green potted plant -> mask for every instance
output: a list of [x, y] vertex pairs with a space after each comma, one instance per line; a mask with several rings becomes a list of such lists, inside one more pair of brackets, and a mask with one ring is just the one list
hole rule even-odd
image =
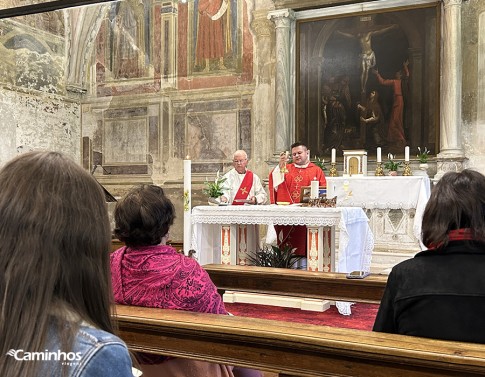
[[213, 182], [206, 180], [205, 185], [206, 186], [203, 190], [203, 193], [208, 196], [209, 204], [215, 204], [215, 205], [219, 204], [216, 199], [223, 195], [225, 189], [224, 184], [227, 179], [220, 175], [221, 172], [217, 171], [216, 176]]
[[325, 162], [323, 158], [316, 157], [315, 161], [313, 161], [314, 164], [321, 168], [322, 171], [325, 171], [326, 169], [325, 164], [324, 166], [324, 162]]
[[385, 162], [384, 166], [388, 171], [389, 169], [389, 175], [393, 176], [397, 176], [397, 171], [402, 164], [402, 162], [400, 161], [395, 161], [394, 159], [394, 155], [390, 153], [388, 153], [388, 160], [389, 161]]
[[428, 164], [427, 164], [429, 157], [429, 155], [430, 151], [425, 146], [423, 150], [422, 151], [420, 147], [417, 147], [418, 151], [417, 157], [420, 163], [419, 168], [422, 170], [426, 171], [428, 168]]
[[295, 248], [292, 248], [289, 244], [284, 244], [279, 246], [266, 244], [260, 249], [256, 251], [250, 252], [247, 255], [249, 261], [251, 265], [263, 267], [284, 268], [295, 268], [299, 261], [305, 257], [301, 256], [295, 255]]

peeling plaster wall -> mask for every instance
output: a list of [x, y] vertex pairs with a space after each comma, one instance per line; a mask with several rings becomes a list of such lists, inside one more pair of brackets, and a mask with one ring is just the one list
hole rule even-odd
[[17, 154], [31, 150], [53, 150], [65, 153], [70, 156], [77, 162], [81, 162], [81, 137], [80, 126], [81, 120], [79, 104], [66, 101], [58, 97], [38, 93], [34, 95], [4, 89], [0, 89], [0, 125], [2, 140], [0, 144], [0, 166]]

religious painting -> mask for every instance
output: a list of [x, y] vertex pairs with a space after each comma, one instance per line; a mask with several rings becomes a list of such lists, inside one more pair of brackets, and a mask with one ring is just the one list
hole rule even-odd
[[150, 14], [151, 8], [138, 1], [128, 0], [115, 3], [111, 7], [108, 16], [109, 21], [107, 31], [107, 38], [110, 54], [108, 63], [108, 67], [114, 79], [125, 79], [143, 77], [147, 74], [147, 67], [150, 62], [149, 51], [150, 53], [149, 28], [145, 28], [145, 22], [151, 18]]
[[241, 27], [240, 11], [238, 8], [238, 3], [243, 3], [236, 0], [196, 0], [193, 2], [192, 23], [193, 27], [191, 33], [193, 46], [191, 58], [192, 73], [206, 73], [218, 71], [236, 70], [240, 64], [241, 50], [241, 34], [239, 30]]
[[380, 145], [384, 154], [391, 153], [403, 158], [405, 146], [410, 146], [411, 151], [417, 151], [417, 146], [430, 148], [433, 154], [438, 153], [439, 111], [439, 7], [434, 4], [423, 7], [376, 13], [369, 13], [344, 17], [336, 16], [317, 19], [301, 20], [297, 22], [297, 94], [296, 139], [303, 141], [320, 156], [329, 156], [332, 148], [336, 148], [340, 157], [345, 149], [366, 149], [371, 157], [376, 155], [376, 148]]

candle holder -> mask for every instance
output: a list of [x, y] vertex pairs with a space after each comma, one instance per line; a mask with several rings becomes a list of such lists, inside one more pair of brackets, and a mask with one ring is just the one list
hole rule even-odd
[[331, 166], [329, 172], [329, 176], [332, 177], [336, 177], [338, 175], [336, 167], [336, 163], [334, 162], [330, 164], [332, 165]]
[[377, 162], [375, 173], [375, 176], [384, 176], [384, 171], [382, 167], [382, 162]]
[[409, 161], [405, 161], [404, 164], [403, 176], [411, 176], [413, 175], [410, 167], [410, 163]]

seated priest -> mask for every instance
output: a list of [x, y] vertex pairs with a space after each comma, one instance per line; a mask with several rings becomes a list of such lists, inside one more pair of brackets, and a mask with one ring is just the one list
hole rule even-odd
[[[281, 153], [279, 163], [271, 172], [269, 176], [269, 184], [270, 202], [273, 204], [283, 203], [287, 204], [300, 203], [301, 188], [305, 186], [310, 186], [313, 180], [319, 181], [319, 186], [326, 186], [326, 181], [324, 173], [322, 169], [310, 161], [309, 152], [307, 146], [300, 142], [296, 142], [290, 146], [293, 163], [288, 163], [288, 156], [286, 152]], [[296, 249], [294, 254], [306, 257], [306, 226], [275, 226], [279, 246], [288, 244]]]

